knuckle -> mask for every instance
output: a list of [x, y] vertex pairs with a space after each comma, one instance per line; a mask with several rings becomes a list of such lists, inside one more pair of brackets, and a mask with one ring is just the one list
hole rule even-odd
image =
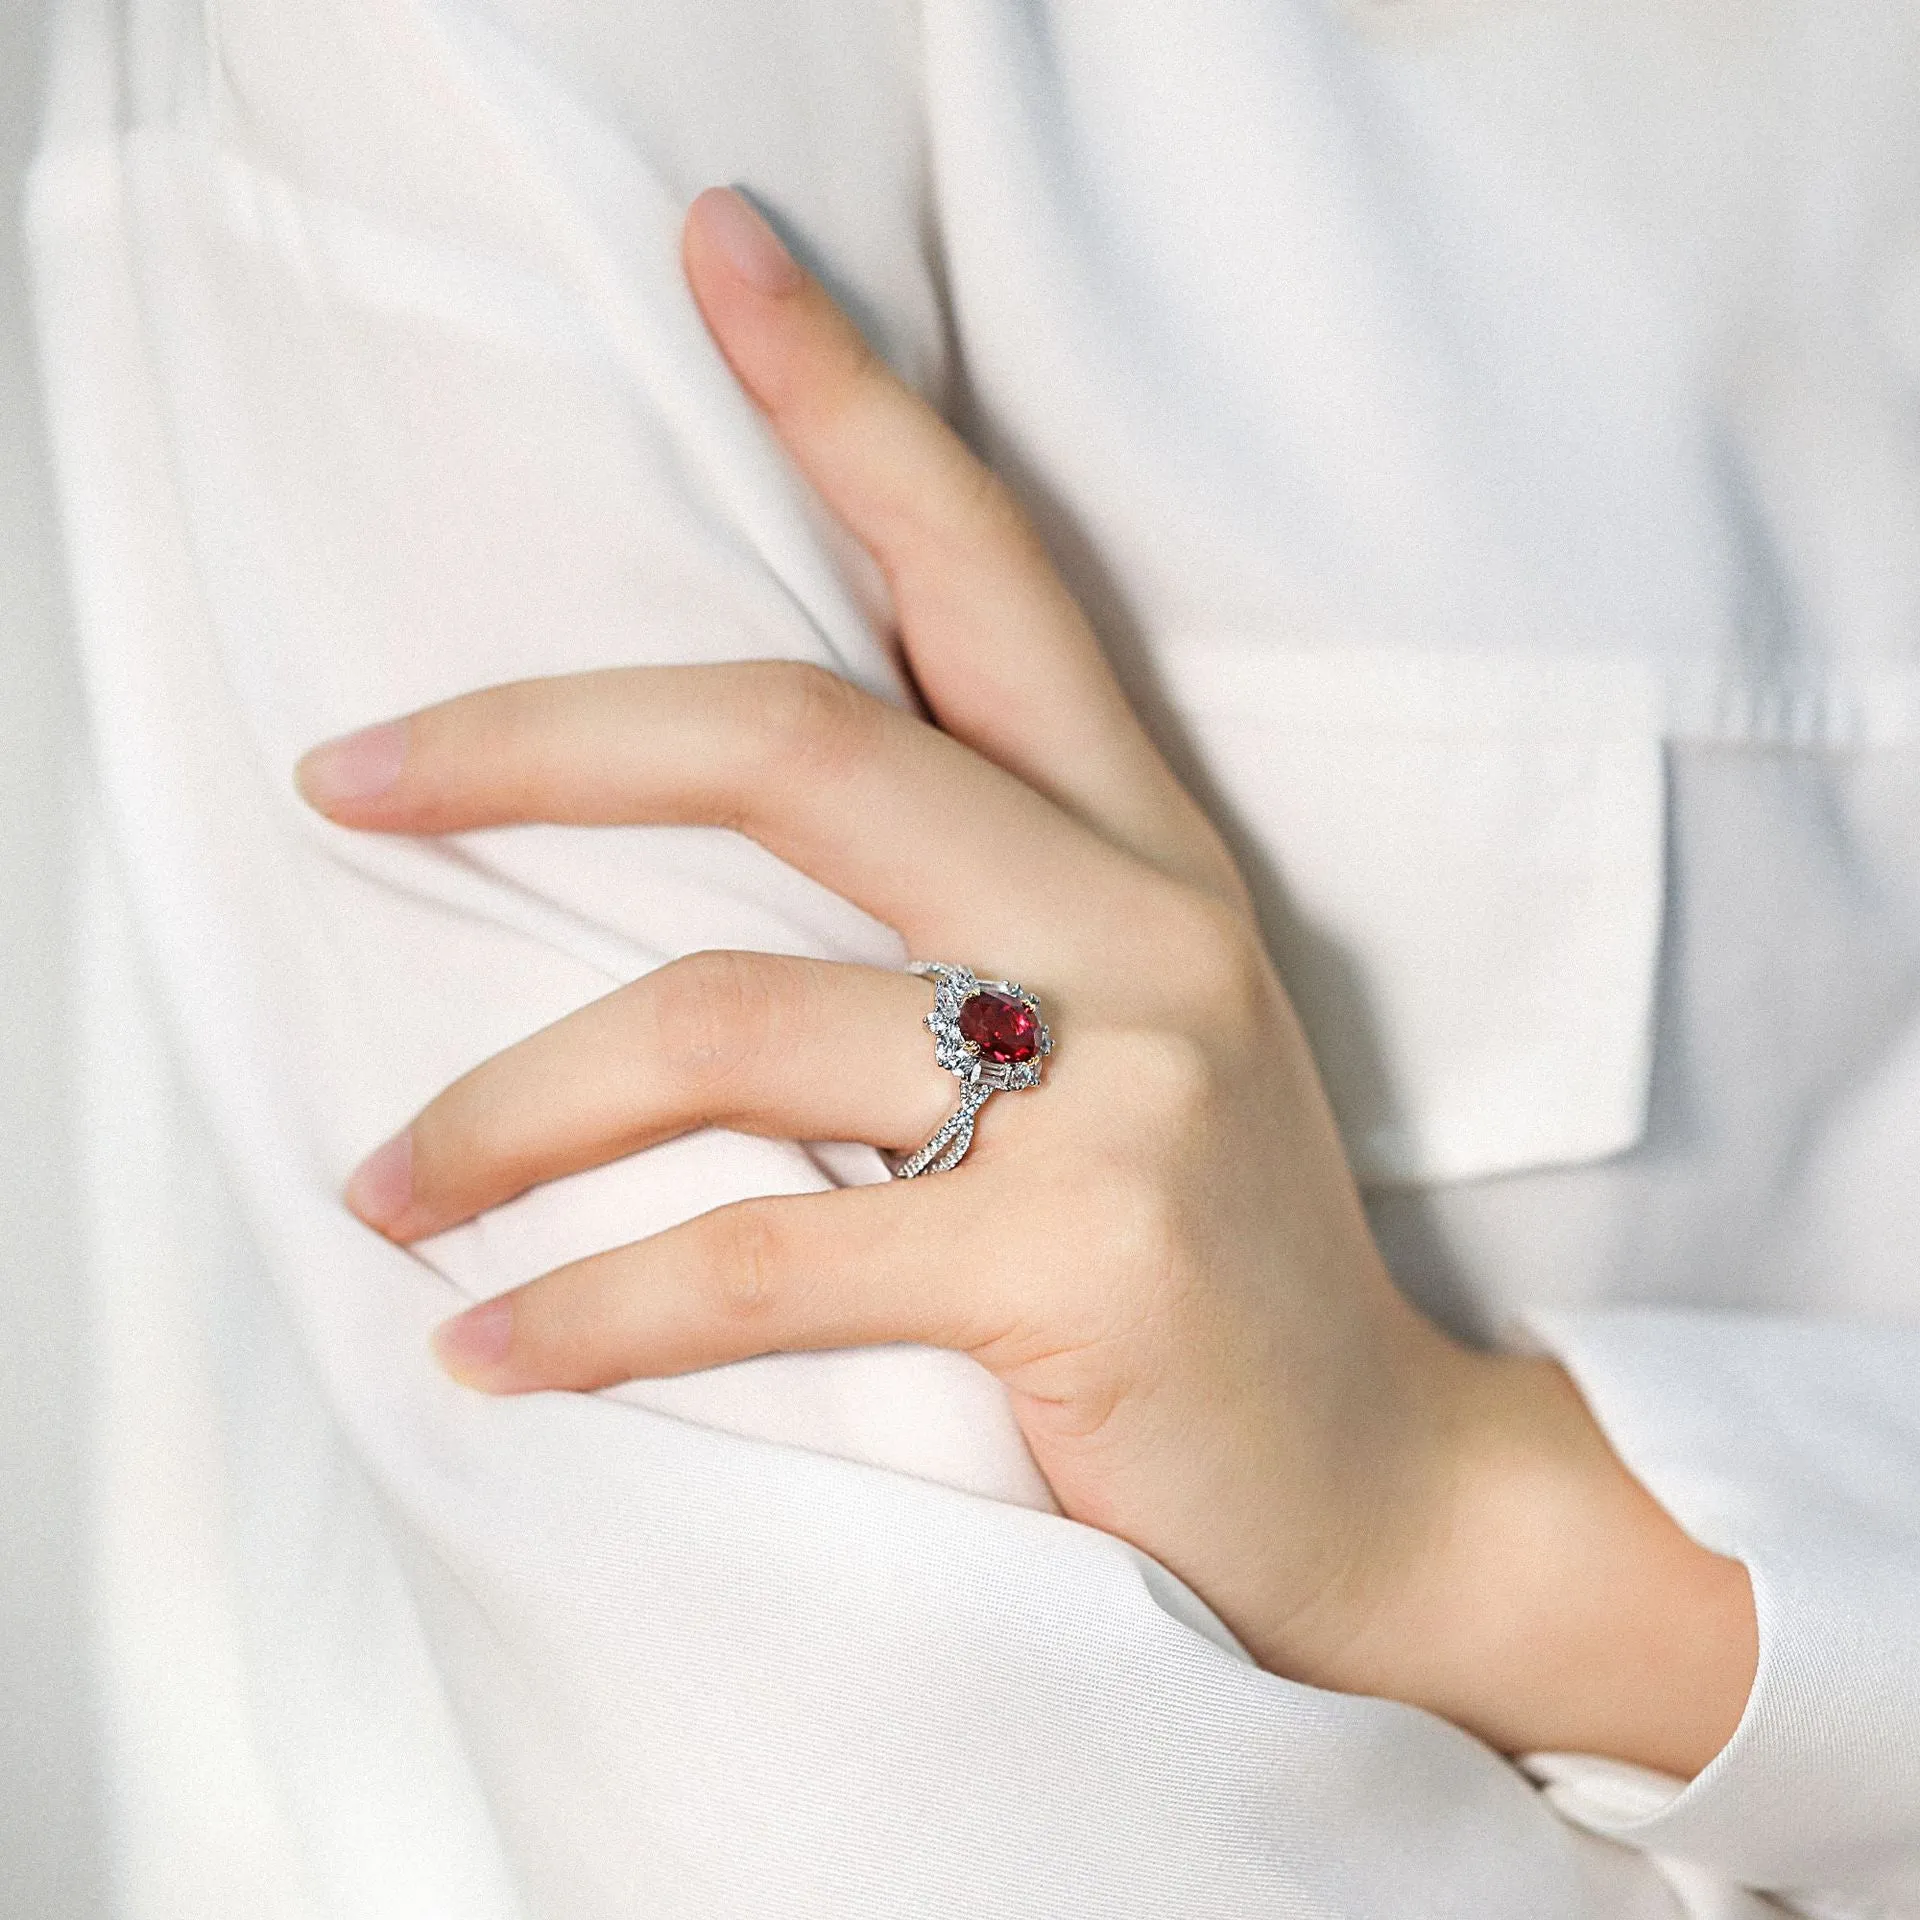
[[1128, 1035], [1123, 1064], [1129, 1105], [1135, 1110], [1136, 1124], [1144, 1125], [1151, 1135], [1163, 1138], [1202, 1126], [1219, 1101], [1220, 1068], [1212, 1052], [1196, 1037], [1181, 1030], [1157, 1028]]
[[757, 678], [753, 691], [757, 773], [778, 786], [842, 775], [869, 747], [875, 727], [874, 703], [867, 694], [827, 668], [811, 662], [768, 662]]
[[1271, 1012], [1272, 972], [1256, 927], [1232, 900], [1177, 884], [1168, 890], [1155, 917], [1155, 933], [1166, 960], [1165, 977], [1176, 986], [1182, 1007], [1189, 1009], [1200, 1029], [1235, 1046], [1244, 1042]]
[[1098, 1204], [1098, 1258], [1092, 1266], [1101, 1276], [1100, 1310], [1105, 1338], [1136, 1331], [1142, 1322], [1152, 1318], [1177, 1285], [1186, 1263], [1184, 1234], [1178, 1206], [1167, 1185], [1147, 1172], [1129, 1169], [1103, 1182]]
[[944, 485], [912, 505], [912, 532], [919, 543], [948, 566], [975, 570], [986, 556], [1027, 576], [1053, 576], [1053, 562], [1035, 526], [1011, 489], [986, 465], [969, 454], [954, 463], [944, 477]]
[[[448, 718], [456, 719], [460, 730], [455, 744], [462, 758], [477, 766], [501, 768], [516, 776], [537, 775], [552, 737], [573, 722], [586, 694], [579, 680], [600, 677], [561, 675], [509, 681], [465, 695], [447, 705]], [[595, 695], [604, 700], [604, 692], [596, 683]]]
[[456, 1083], [418, 1115], [412, 1125], [412, 1186], [416, 1203], [430, 1202], [476, 1180], [490, 1186], [513, 1183], [531, 1156], [517, 1107], [493, 1096], [483, 1084]]
[[860, 416], [909, 392], [889, 363], [858, 327], [848, 326], [843, 337], [843, 354], [839, 369], [840, 378], [833, 390], [833, 398], [844, 413]]
[[984, 462], [970, 455], [955, 460], [949, 468], [940, 500], [928, 504], [937, 509], [926, 530], [932, 536], [945, 535], [974, 544], [984, 541], [1038, 546], [1029, 521], [1004, 481]]
[[725, 1321], [736, 1326], [763, 1326], [772, 1320], [784, 1296], [788, 1249], [777, 1209], [759, 1202], [738, 1203], [711, 1216], [707, 1236], [706, 1280], [711, 1309]]
[[643, 996], [648, 1056], [675, 1082], [698, 1089], [724, 1086], [764, 1053], [781, 1018], [781, 971], [760, 955], [718, 950], [698, 953], [672, 962], [650, 976]]

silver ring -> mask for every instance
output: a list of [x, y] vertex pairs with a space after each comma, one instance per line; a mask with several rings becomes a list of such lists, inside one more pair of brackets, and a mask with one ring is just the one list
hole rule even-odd
[[895, 1169], [895, 1178], [908, 1179], [956, 1168], [971, 1146], [978, 1113], [993, 1092], [1029, 1089], [1040, 1082], [1043, 1058], [1052, 1051], [1052, 1039], [1036, 999], [1015, 982], [979, 979], [967, 968], [931, 962], [914, 962], [908, 970], [936, 983], [936, 1004], [924, 1021], [934, 1036], [937, 1063], [960, 1081], [961, 1093], [957, 1109], [924, 1145]]

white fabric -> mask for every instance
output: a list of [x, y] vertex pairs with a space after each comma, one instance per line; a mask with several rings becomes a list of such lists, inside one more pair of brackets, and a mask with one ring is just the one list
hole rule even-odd
[[[1761, 1912], [1756, 1887], [1815, 1914], [1920, 1912], [1920, 1341], [1911, 1250], [1920, 1211], [1920, 647], [1920, 18], [1903, 5], [1315, 0], [938, 0], [879, 8], [851, 0], [67, 0], [32, 214], [43, 345], [103, 802], [88, 956], [94, 1275], [105, 1362], [99, 1581], [123, 1910], [132, 1915], [1465, 1915], [1565, 1920]], [[705, 1135], [539, 1191], [408, 1256], [355, 1225], [336, 1198], [350, 1163], [463, 1067], [676, 952], [729, 944], [890, 962], [895, 937], [738, 839], [714, 832], [510, 830], [421, 845], [340, 834], [293, 802], [291, 760], [321, 736], [478, 683], [625, 661], [805, 656], [897, 693], [880, 598], [733, 389], [679, 283], [675, 239], [686, 200], [726, 178], [755, 189], [901, 369], [944, 403], [1026, 492], [1154, 724], [1243, 847], [1403, 1283], [1463, 1328], [1527, 1323], [1572, 1363], [1624, 1455], [1687, 1527], [1749, 1560], [1762, 1601], [1763, 1672], [1741, 1733], [1687, 1790], [1578, 1758], [1539, 1761], [1544, 1790], [1443, 1722], [1260, 1674], [1178, 1583], [1117, 1542], [1054, 1515], [996, 1387], [964, 1360], [908, 1350], [784, 1358], [602, 1396], [487, 1402], [441, 1380], [423, 1338], [453, 1305], [736, 1195], [878, 1176], [873, 1155]]]

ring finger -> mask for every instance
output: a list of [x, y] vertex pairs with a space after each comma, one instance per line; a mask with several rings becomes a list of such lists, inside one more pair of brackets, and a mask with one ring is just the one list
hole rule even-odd
[[409, 1242], [450, 1227], [538, 1185], [710, 1124], [784, 1139], [847, 1140], [903, 1151], [919, 1146], [955, 1108], [957, 1083], [937, 1065], [923, 1019], [934, 1001], [930, 985], [915, 976], [852, 965], [747, 952], [703, 952], [675, 961], [579, 1010], [486, 1061], [450, 1085], [354, 1174], [345, 1196], [357, 1215], [396, 1241]]

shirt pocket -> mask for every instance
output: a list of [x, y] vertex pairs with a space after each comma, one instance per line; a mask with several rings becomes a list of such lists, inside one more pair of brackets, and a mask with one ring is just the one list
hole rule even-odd
[[1164, 648], [1164, 696], [1248, 868], [1283, 976], [1307, 1030], [1358, 1176], [1369, 1185], [1445, 1182], [1597, 1160], [1634, 1146], [1645, 1129], [1664, 880], [1665, 761], [1651, 677], [1638, 663], [1607, 658], [1284, 651], [1269, 644], [1200, 638]]

